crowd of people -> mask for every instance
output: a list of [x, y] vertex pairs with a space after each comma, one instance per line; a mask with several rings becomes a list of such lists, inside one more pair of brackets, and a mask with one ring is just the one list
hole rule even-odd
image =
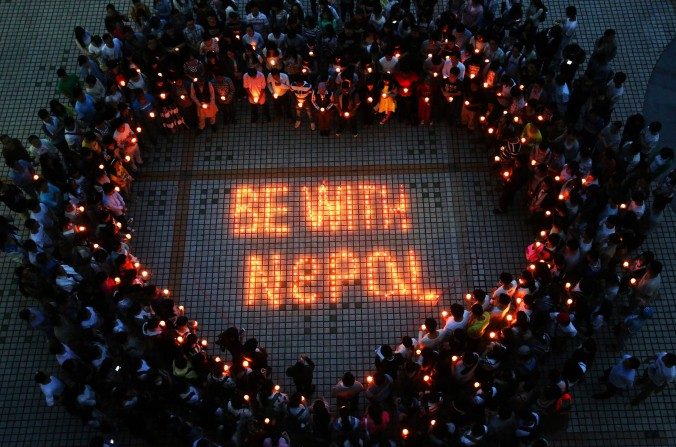
[[[548, 437], [566, 428], [575, 386], [593, 365], [599, 332], [610, 326], [617, 351], [652, 318], [660, 288], [662, 265], [653, 252], [637, 250], [672, 200], [674, 187], [673, 149], [659, 145], [661, 125], [635, 113], [624, 121], [612, 121], [613, 106], [623, 94], [627, 75], [612, 68], [617, 49], [614, 30], [606, 30], [588, 54], [573, 41], [578, 22], [574, 5], [553, 26], [543, 26], [549, 11], [542, 1], [451, 0], [441, 9], [431, 0], [310, 2], [309, 10], [298, 2], [277, 0], [246, 3], [243, 12], [232, 1], [154, 0], [152, 6], [133, 0], [128, 16], [108, 4], [101, 36], [76, 26], [75, 40], [80, 49], [77, 75], [59, 68], [57, 90], [63, 96], [37, 112], [44, 136], [29, 135], [27, 148], [19, 139], [2, 134], [2, 150], [11, 181], [0, 183], [1, 200], [15, 215], [0, 218], [2, 251], [21, 265], [15, 270], [21, 293], [36, 300], [19, 317], [44, 334], [61, 372], [35, 374], [48, 406], [59, 405], [102, 433], [90, 445], [109, 446], [120, 427], [152, 443], [168, 439], [197, 447], [214, 445], [465, 446], [546, 446]], [[153, 151], [163, 135], [236, 125], [240, 109], [249, 108], [251, 121], [285, 120], [298, 130], [306, 119], [310, 130], [327, 136], [349, 130], [355, 138], [361, 128], [396, 117], [406, 125], [461, 124], [488, 148], [501, 186], [497, 214], [506, 213], [516, 198], [524, 197], [530, 223], [538, 228], [537, 239], [524, 250], [527, 264], [520, 274], [502, 273], [495, 289], [475, 289], [436, 318], [426, 318], [417, 337], [404, 336], [394, 347], [384, 343], [377, 348], [372, 373], [362, 381], [346, 371], [332, 390], [333, 408], [312, 385], [315, 363], [305, 354], [285, 372], [296, 388], [288, 395], [275, 383], [267, 351], [233, 325], [217, 337], [222, 356], [209, 355], [197, 321], [190, 319], [168, 290], [157, 286], [128, 246], [134, 234], [125, 201], [143, 166], [142, 151]], [[675, 354], [661, 351], [648, 361], [626, 354], [602, 378], [607, 388], [593, 397], [603, 399], [640, 387], [631, 404], [637, 404], [673, 383], [676, 370]]]

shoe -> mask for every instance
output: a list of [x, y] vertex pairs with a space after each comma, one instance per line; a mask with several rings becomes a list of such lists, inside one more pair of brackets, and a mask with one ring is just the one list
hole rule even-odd
[[495, 208], [493, 211], [494, 214], [499, 215], [506, 214], [506, 211], [500, 208]]
[[384, 125], [388, 120], [388, 118], [383, 118], [380, 122], [381, 125]]
[[300, 127], [301, 123], [301, 121], [296, 121], [294, 125], [294, 128], [297, 129]]
[[197, 130], [196, 128], [195, 134], [196, 136], [201, 134], [203, 131], [203, 129], [198, 128]]
[[212, 124], [214, 125], [211, 125], [211, 130], [215, 132], [216, 131], [218, 130], [218, 126], [216, 124]]
[[315, 131], [316, 130], [316, 126], [315, 123], [310, 123], [310, 127], [312, 131]]
[[359, 134], [360, 133], [356, 132], [352, 134], [353, 138], [357, 138]]
[[341, 136], [341, 132], [335, 132], [335, 136], [340, 137]]
[[263, 123], [270, 123], [271, 119], [270, 117], [266, 117], [263, 119]]
[[420, 125], [425, 125], [427, 124], [426, 121], [422, 120], [420, 121]]

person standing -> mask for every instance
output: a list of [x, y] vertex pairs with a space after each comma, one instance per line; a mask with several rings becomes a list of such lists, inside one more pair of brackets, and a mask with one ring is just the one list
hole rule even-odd
[[243, 86], [246, 92], [251, 110], [251, 122], [255, 124], [258, 120], [258, 110], [261, 109], [264, 117], [264, 122], [266, 123], [270, 121], [269, 107], [266, 101], [266, 85], [265, 76], [255, 68], [249, 68], [242, 78], [243, 82]]
[[606, 399], [612, 397], [620, 391], [628, 391], [633, 389], [637, 373], [637, 370], [641, 363], [639, 359], [629, 354], [625, 354], [620, 361], [614, 366], [606, 370], [602, 379], [606, 384], [606, 391], [592, 395], [596, 399]]
[[320, 82], [317, 87], [317, 91], [313, 92], [311, 100], [316, 112], [320, 136], [328, 136], [331, 128], [331, 118], [333, 103], [333, 95], [327, 90], [326, 83]]
[[216, 120], [218, 109], [216, 105], [215, 92], [212, 84], [200, 78], [191, 85], [190, 94], [191, 98], [196, 105], [198, 121], [198, 133], [204, 130], [208, 121], [213, 131], [217, 129]]
[[336, 136], [340, 136], [345, 128], [349, 126], [352, 133], [353, 137], [357, 137], [358, 133], [356, 120], [356, 116], [360, 103], [359, 97], [355, 90], [351, 88], [351, 83], [347, 80], [342, 82], [341, 89], [334, 97], [334, 103], [338, 112], [338, 127], [336, 132]]
[[676, 376], [676, 356], [674, 353], [658, 352], [650, 362], [643, 375], [637, 382], [637, 385], [641, 386], [641, 392], [631, 400], [631, 405], [637, 405], [645, 400], [656, 392], [660, 392], [673, 383]]
[[309, 356], [305, 355], [300, 355], [296, 363], [286, 370], [286, 375], [293, 380], [298, 393], [307, 398], [311, 396], [314, 393], [315, 387], [312, 383], [313, 379], [313, 373], [315, 368], [315, 364]]

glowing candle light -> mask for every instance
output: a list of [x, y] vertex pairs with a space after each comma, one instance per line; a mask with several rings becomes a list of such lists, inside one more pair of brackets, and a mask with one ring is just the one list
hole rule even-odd
[[530, 264], [529, 267], [530, 270], [535, 270], [536, 268], [535, 264]]
[[555, 181], [559, 182], [561, 179], [561, 177], [557, 175], [557, 176], [554, 177]]
[[408, 93], [409, 89], [408, 88], [404, 88], [403, 91], [404, 93]]
[[117, 186], [115, 186], [114, 189], [116, 192], [120, 192], [120, 188]]
[[492, 339], [496, 338], [496, 332], [491, 331], [489, 334], [489, 338]]
[[489, 86], [487, 82], [484, 82], [483, 84], [483, 88], [488, 88], [488, 86]]
[[564, 286], [566, 289], [570, 289], [572, 285], [570, 282], [566, 282]]
[[99, 248], [100, 247], [99, 244], [95, 243], [94, 245], [93, 243], [93, 247], [95, 250]]
[[310, 57], [314, 56], [314, 52], [313, 51], [309, 51], [308, 54]]
[[501, 160], [499, 156], [495, 155], [497, 156], [494, 156], [494, 161], [497, 163], [501, 161], [499, 160]]
[[162, 293], [166, 296], [168, 296], [170, 293], [169, 289], [165, 288], [166, 289], [163, 289]]
[[344, 116], [345, 118], [349, 118], [350, 114], [349, 112], [344, 112]]
[[545, 212], [545, 216], [549, 217], [552, 214], [551, 211], [547, 210]]
[[441, 312], [442, 318], [446, 319], [448, 316], [448, 312], [444, 310], [444, 311]]
[[178, 344], [182, 344], [184, 340], [184, 338], [180, 335], [176, 337], [176, 341]]
[[425, 97], [424, 100], [426, 103], [429, 103], [430, 99], [429, 97]]
[[247, 403], [250, 399], [250, 396], [246, 394], [243, 397], [243, 398]]
[[281, 389], [280, 385], [275, 385], [274, 388], [275, 392], [279, 392]]
[[115, 276], [114, 281], [116, 284], [120, 284], [121, 283], [121, 279], [120, 277], [116, 277]]
[[623, 265], [624, 268], [628, 268], [630, 264], [629, 261], [624, 261], [622, 265]]
[[635, 278], [631, 278], [630, 280], [630, 284], [633, 285], [635, 285], [637, 283], [637, 279]]
[[[99, 164], [98, 168], [101, 170], [102, 170], [106, 167], [102, 164]], [[36, 177], [38, 176], [33, 176]]]
[[562, 194], [559, 194], [558, 197], [559, 200], [563, 201], [565, 198], [566, 197]]
[[159, 323], [159, 325], [160, 327], [165, 328], [166, 326], [166, 322], [163, 320], [162, 319]]
[[506, 320], [509, 322], [511, 322], [513, 320], [513, 316], [510, 314], [509, 314], [506, 316]]
[[538, 115], [537, 118], [538, 121], [543, 121], [544, 119], [545, 118], [541, 115]]
[[480, 122], [484, 122], [486, 121], [486, 117], [484, 116], [480, 116], [479, 119]]
[[373, 383], [373, 379], [374, 380], [372, 376], [370, 376], [370, 375], [366, 377], [366, 380], [368, 384]]
[[423, 378], [423, 381], [428, 383], [432, 380], [431, 379], [429, 375], [425, 375]]
[[536, 160], [531, 160], [531, 166], [535, 166], [537, 164]]
[[492, 127], [488, 128], [488, 132], [489, 134], [493, 134], [494, 133], [494, 129], [495, 128]]
[[540, 236], [543, 237], [545, 237], [547, 234], [546, 230], [541, 230], [540, 232]]
[[125, 236], [125, 237], [127, 240], [131, 240], [132, 239], [132, 235], [128, 233]]
[[142, 128], [139, 126], [137, 126], [136, 129], [137, 133], [141, 133], [142, 132]]
[[159, 95], [161, 99], [166, 99], [166, 93], [162, 92], [163, 93], [159, 93], [161, 94]]
[[430, 419], [430, 424], [433, 428], [435, 426], [436, 422], [437, 421], [433, 419], [431, 421]]
[[367, 70], [368, 73], [372, 73], [372, 68], [370, 67], [368, 67]]
[[566, 304], [570, 306], [571, 305], [573, 304], [573, 301], [570, 297], [568, 300], [567, 298]]
[[214, 361], [217, 363], [219, 363], [223, 360], [218, 356], [217, 355], [214, 359]]
[[181, 94], [180, 97], [181, 100], [183, 100], [187, 97], [183, 94]]
[[523, 300], [521, 299], [523, 298], [517, 298], [516, 301], [517, 304], [521, 304]]
[[474, 384], [473, 385], [475, 389], [481, 388], [479, 387], [481, 386], [480, 382], [474, 382]]
[[266, 424], [266, 425], [270, 423], [270, 418], [266, 417], [264, 420], [264, 424]]
[[204, 340], [201, 340], [200, 345], [201, 343], [201, 346], [206, 348], [208, 345], [208, 341], [206, 339], [202, 339]]
[[248, 368], [250, 364], [248, 360], [244, 360], [242, 363], [242, 365], [244, 368]]
[[426, 331], [427, 329], [425, 324], [423, 324], [422, 326], [421, 324], [421, 329], [422, 331]]
[[208, 108], [208, 104], [204, 103], [200, 106], [202, 106], [202, 109], [206, 109]]
[[125, 155], [125, 160], [126, 162], [130, 162], [131, 160], [131, 156], [127, 155], [126, 157]]
[[402, 438], [406, 439], [409, 435], [409, 430], [405, 428], [403, 428], [401, 434], [402, 434]]
[[525, 137], [522, 137], [520, 140], [522, 144], [525, 143], [527, 142], [525, 141], [527, 141]]
[[225, 101], [226, 99], [225, 95], [221, 95], [220, 97], [221, 101]]
[[422, 353], [423, 352], [419, 349], [417, 349], [415, 353], [416, 353], [416, 355], [420, 356]]
[[627, 208], [627, 204], [623, 203], [621, 204], [620, 205], [620, 209], [625, 209]]
[[452, 361], [452, 362], [456, 362], [458, 360], [458, 356], [454, 355], [451, 357]]
[[504, 171], [503, 174], [502, 174], [505, 179], [509, 178], [510, 176], [510, 172], [508, 171]]
[[471, 103], [467, 100], [463, 102], [465, 103], [464, 104], [467, 106], [471, 105], [469, 104]]
[[146, 272], [145, 270], [141, 272], [141, 276], [144, 278], [147, 278], [149, 274], [147, 270]]
[[323, 108], [322, 106], [320, 109], [320, 112], [324, 112], [325, 110], [324, 106]]
[[155, 116], [155, 112], [151, 111], [149, 114], [150, 119], [151, 118], [155, 118], [156, 114]]

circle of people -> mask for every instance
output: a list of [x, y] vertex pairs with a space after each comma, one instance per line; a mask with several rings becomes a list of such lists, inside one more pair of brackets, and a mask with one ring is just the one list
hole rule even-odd
[[[62, 371], [59, 375], [39, 371], [35, 376], [49, 406], [58, 403], [102, 434], [91, 440], [91, 446], [112, 446], [119, 426], [152, 443], [167, 435], [188, 445], [338, 445], [342, 446], [459, 445], [547, 446], [547, 437], [565, 429], [573, 401], [573, 389], [592, 365], [598, 348], [594, 336], [609, 325], [617, 351], [654, 316], [663, 266], [649, 250], [632, 256], [673, 199], [673, 149], [659, 146], [661, 125], [635, 113], [624, 122], [611, 120], [614, 105], [623, 94], [627, 75], [611, 68], [618, 48], [611, 28], [597, 40], [583, 74], [577, 74], [587, 55], [573, 40], [578, 23], [576, 7], [568, 6], [562, 20], [544, 28], [548, 10], [542, 1], [451, 0], [441, 14], [435, 16], [435, 0], [373, 2], [311, 0], [309, 12], [299, 2], [248, 2], [242, 19], [237, 5], [229, 1], [155, 0], [151, 9], [140, 0], [133, 0], [128, 17], [109, 3], [102, 37], [76, 26], [78, 75], [59, 68], [57, 92], [66, 98], [37, 111], [45, 138], [29, 135], [27, 148], [16, 137], [0, 136], [11, 182], [0, 182], [1, 201], [25, 221], [26, 240], [10, 216], [0, 219], [3, 252], [20, 264], [16, 271], [21, 293], [37, 301], [19, 316], [45, 335]], [[288, 120], [297, 130], [304, 122], [324, 136], [375, 124], [385, 125], [393, 115], [412, 125], [461, 124], [485, 144], [501, 186], [497, 214], [506, 213], [522, 189], [530, 223], [542, 230], [524, 252], [528, 264], [518, 276], [503, 272], [494, 291], [473, 290], [437, 318], [426, 318], [417, 337], [404, 336], [394, 348], [384, 343], [376, 349], [373, 372], [361, 381], [347, 371], [330, 392], [336, 402], [335, 418], [325, 398], [312, 399], [314, 361], [304, 354], [286, 372], [296, 389], [288, 395], [273, 381], [267, 351], [236, 326], [221, 332], [216, 343], [231, 359], [209, 354], [198, 327], [129, 250], [133, 234], [125, 200], [143, 164], [142, 151], [156, 149], [159, 136], [209, 126], [235, 124], [243, 100], [253, 121]], [[638, 377], [641, 360], [627, 353], [602, 378], [607, 388], [593, 397], [603, 399], [639, 388], [631, 403], [638, 404], [674, 381], [675, 354], [658, 351]], [[553, 353], [566, 360], [545, 372]], [[365, 413], [359, 415], [361, 394], [369, 401]]]

